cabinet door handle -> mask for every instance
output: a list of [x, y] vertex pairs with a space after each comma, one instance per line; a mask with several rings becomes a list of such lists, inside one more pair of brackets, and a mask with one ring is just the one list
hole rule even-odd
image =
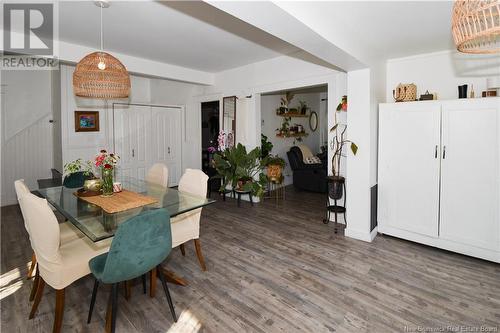
[[435, 157], [437, 160], [438, 154], [438, 145], [435, 145]]
[[135, 157], [135, 151], [136, 150], [132, 149], [132, 157]]
[[168, 147], [168, 154], [170, 154], [170, 147]]
[[443, 159], [447, 158], [446, 157], [446, 146], [443, 146]]

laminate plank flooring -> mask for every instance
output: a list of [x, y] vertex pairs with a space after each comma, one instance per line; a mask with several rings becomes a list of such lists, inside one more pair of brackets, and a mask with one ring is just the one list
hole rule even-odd
[[[186, 243], [186, 257], [181, 256], [180, 249], [174, 249], [164, 265], [190, 281], [187, 287], [169, 284], [179, 320], [173, 324], [160, 283], [154, 299], [142, 294], [142, 286], [138, 282], [132, 287], [132, 299], [127, 302], [122, 295], [119, 299], [117, 332], [381, 332], [407, 332], [421, 328], [489, 327], [500, 332], [500, 265], [386, 236], [378, 236], [371, 244], [347, 238], [333, 232], [333, 224], [322, 224], [324, 196], [286, 188], [286, 200], [277, 204], [272, 200], [252, 206], [245, 201], [239, 209], [234, 199], [222, 200], [202, 210], [201, 243], [208, 270], [202, 273], [198, 263], [193, 242]], [[1, 326], [3, 332], [50, 332], [54, 318], [55, 292], [47, 287], [36, 317], [32, 320], [27, 320], [30, 307], [28, 299], [32, 282], [25, 279], [31, 254], [29, 242], [18, 206], [9, 206], [1, 209], [1, 276], [0, 280]], [[86, 321], [93, 282], [89, 275], [67, 288], [63, 327], [64, 332], [91, 332], [104, 331], [104, 321], [109, 289], [101, 288], [98, 295], [92, 323], [87, 326]]]

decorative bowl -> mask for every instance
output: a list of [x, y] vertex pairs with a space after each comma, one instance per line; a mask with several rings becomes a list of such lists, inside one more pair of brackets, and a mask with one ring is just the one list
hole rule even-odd
[[90, 191], [98, 192], [101, 190], [103, 182], [102, 179], [96, 179], [98, 178], [94, 179], [85, 180], [83, 188], [85, 189], [83, 190]]

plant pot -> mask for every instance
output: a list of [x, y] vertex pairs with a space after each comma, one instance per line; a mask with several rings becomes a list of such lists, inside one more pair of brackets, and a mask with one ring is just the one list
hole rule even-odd
[[339, 200], [342, 198], [343, 194], [343, 189], [345, 181], [345, 178], [341, 176], [331, 176], [329, 177], [328, 186], [328, 195], [330, 199], [335, 200]]
[[251, 179], [242, 179], [238, 180], [237, 184], [237, 188], [235, 189], [239, 190], [243, 190], [245, 185], [248, 183], [252, 183], [253, 180]]
[[271, 164], [267, 166], [267, 175], [270, 181], [278, 181], [281, 179], [282, 175], [282, 169], [281, 165], [275, 165]]

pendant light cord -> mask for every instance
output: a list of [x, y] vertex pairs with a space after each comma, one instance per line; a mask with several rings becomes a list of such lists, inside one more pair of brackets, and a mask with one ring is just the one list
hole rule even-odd
[[101, 4], [100, 7], [100, 46], [102, 52], [103, 50], [103, 4]]

